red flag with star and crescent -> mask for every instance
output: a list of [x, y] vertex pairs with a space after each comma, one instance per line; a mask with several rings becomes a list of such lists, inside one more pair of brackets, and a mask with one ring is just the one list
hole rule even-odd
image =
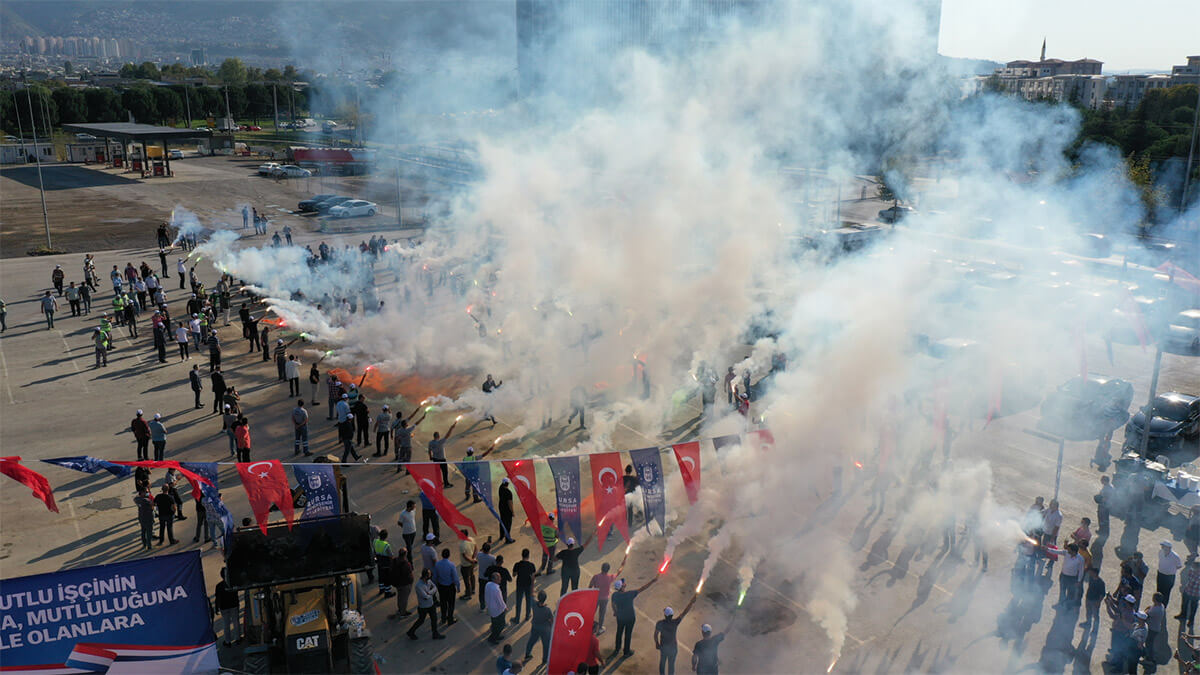
[[677, 444], [672, 446], [680, 471], [689, 502], [694, 505], [698, 500], [701, 484], [701, 468], [700, 445], [699, 440]]
[[522, 505], [529, 523], [539, 544], [548, 555], [548, 550], [541, 535], [541, 526], [550, 522], [537, 496], [536, 472], [532, 461], [528, 460], [505, 460], [502, 464], [511, 482], [516, 489], [518, 498]]
[[293, 503], [291, 491], [283, 465], [277, 460], [265, 460], [248, 463], [237, 463], [236, 467], [247, 494], [252, 511], [262, 532], [266, 534], [270, 508], [272, 504], [276, 505], [284, 516], [290, 530], [293, 524]]
[[547, 675], [564, 675], [575, 670], [577, 666], [587, 660], [590, 650], [593, 633], [593, 621], [598, 605], [599, 589], [583, 589], [570, 592], [560, 598], [556, 610], [554, 623], [552, 631]]
[[433, 505], [439, 516], [450, 526], [457, 537], [465, 540], [462, 530], [469, 529], [475, 533], [476, 527], [472, 520], [463, 515], [450, 500], [445, 497], [440, 468], [437, 463], [410, 463], [405, 465], [420, 490]]
[[0, 473], [8, 476], [30, 488], [34, 496], [43, 501], [50, 511], [58, 513], [59, 509], [56, 505], [52, 490], [46, 478], [42, 475], [20, 464], [21, 457], [17, 456], [0, 457]]
[[592, 491], [595, 507], [595, 516], [597, 520], [597, 535], [599, 547], [603, 548], [605, 540], [612, 526], [616, 526], [628, 543], [630, 538], [626, 513], [624, 485], [622, 478], [621, 460], [619, 451], [589, 456], [592, 478]]

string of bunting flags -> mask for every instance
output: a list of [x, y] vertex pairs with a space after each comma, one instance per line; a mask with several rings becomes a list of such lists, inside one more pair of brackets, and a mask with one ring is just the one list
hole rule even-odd
[[[90, 474], [105, 471], [119, 478], [129, 477], [135, 467], [175, 469], [192, 486], [192, 496], [225, 525], [226, 537], [233, 529], [233, 518], [221, 499], [218, 484], [218, 465], [235, 465], [258, 526], [265, 532], [271, 507], [278, 508], [290, 529], [296, 516], [292, 490], [285, 467], [289, 465], [305, 498], [301, 519], [335, 515], [340, 511], [335, 468], [405, 465], [425, 500], [461, 539], [463, 530], [478, 531], [474, 522], [461, 513], [444, 491], [440, 462], [375, 462], [367, 464], [300, 463], [265, 460], [250, 462], [182, 462], [170, 460], [112, 461], [83, 455], [41, 460], [45, 463]], [[501, 465], [535, 533], [544, 532], [544, 527], [584, 541], [581, 459], [589, 459], [595, 531], [601, 548], [614, 527], [627, 543], [630, 539], [620, 450], [574, 455], [501, 460], [482, 459], [451, 462], [509, 537], [493, 498], [492, 465]], [[647, 526], [652, 520], [665, 532], [666, 500], [664, 474], [658, 446], [627, 450], [640, 485]], [[671, 445], [690, 505], [699, 499], [701, 475], [701, 440]], [[0, 471], [31, 488], [35, 497], [43, 501], [51, 511], [58, 512], [51, 487], [45, 477], [20, 463], [21, 457], [0, 457]], [[724, 449], [747, 443], [763, 451], [773, 448], [775, 441], [770, 429], [710, 438], [718, 457]], [[547, 462], [554, 480], [556, 520], [539, 501], [535, 462]], [[542, 536], [537, 541], [546, 549]]]

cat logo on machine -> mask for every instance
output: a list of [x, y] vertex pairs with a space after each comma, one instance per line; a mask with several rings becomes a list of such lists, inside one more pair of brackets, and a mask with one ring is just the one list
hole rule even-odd
[[322, 633], [318, 632], [294, 637], [294, 651], [304, 651], [322, 648]]

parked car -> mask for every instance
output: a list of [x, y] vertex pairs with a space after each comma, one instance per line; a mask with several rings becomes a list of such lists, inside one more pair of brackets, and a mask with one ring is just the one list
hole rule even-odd
[[1038, 428], [1070, 440], [1090, 440], [1097, 439], [1121, 427], [1129, 418], [1129, 408], [1133, 399], [1133, 386], [1124, 380], [1090, 375], [1088, 378], [1074, 377], [1061, 385], [1045, 398], [1041, 406], [1042, 417], [1037, 424]]
[[1162, 339], [1171, 346], [1193, 352], [1200, 352], [1200, 309], [1189, 309], [1180, 312], [1170, 319], [1168, 324], [1163, 332]]
[[91, 134], [85, 133], [76, 133], [75, 136], [78, 141], [85, 141], [96, 140], [98, 138]]
[[882, 222], [894, 224], [902, 220], [909, 215], [916, 213], [912, 207], [899, 205], [894, 206], [878, 211], [878, 220]]
[[168, 153], [169, 159], [183, 159], [184, 155], [183, 151], [179, 149], [170, 149]]
[[323, 201], [316, 205], [316, 212], [320, 214], [323, 213], [327, 213], [332, 208], [348, 201], [352, 201], [352, 198], [344, 196], [334, 196]]
[[281, 166], [279, 163], [272, 162], [262, 164], [258, 167], [257, 171], [259, 175], [273, 175], [275, 170]]
[[[1152, 413], [1149, 429], [1147, 456], [1169, 455], [1180, 450], [1187, 439], [1194, 443], [1200, 436], [1200, 396], [1174, 392], [1170, 392], [1155, 397], [1149, 407]], [[1142, 433], [1146, 426], [1146, 410], [1138, 410], [1126, 425], [1123, 452], [1139, 452], [1143, 438]]]
[[349, 200], [329, 209], [328, 214], [334, 218], [343, 218], [361, 216], [372, 216], [376, 215], [377, 209], [377, 204], [363, 200]]
[[298, 210], [302, 212], [315, 212], [317, 209], [317, 205], [326, 200], [336, 196], [337, 195], [331, 193], [329, 194], [319, 194], [298, 203]]
[[257, 125], [251, 125], [246, 129], [249, 131], [262, 131], [262, 127]]
[[295, 165], [282, 165], [275, 168], [271, 171], [271, 175], [275, 176], [291, 178], [306, 178], [312, 175], [311, 171]]

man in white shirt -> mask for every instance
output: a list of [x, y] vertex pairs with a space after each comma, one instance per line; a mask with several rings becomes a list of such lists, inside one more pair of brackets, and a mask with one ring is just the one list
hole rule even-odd
[[[1052, 545], [1057, 546], [1058, 536], [1062, 523], [1063, 517], [1057, 500], [1051, 500], [1048, 507], [1043, 516], [1043, 530], [1042, 543], [1047, 546]], [[1047, 563], [1047, 577], [1052, 570], [1054, 562], [1051, 558]]]
[[493, 644], [498, 644], [505, 625], [505, 614], [507, 609], [500, 583], [500, 573], [493, 573], [484, 591], [486, 606], [491, 622], [491, 627], [488, 641]]
[[1173, 543], [1168, 540], [1163, 540], [1160, 544], [1157, 573], [1157, 592], [1163, 595], [1163, 605], [1169, 604], [1171, 592], [1175, 584], [1177, 574], [1183, 564], [1179, 555], [1173, 551]]
[[1068, 603], [1076, 602], [1081, 596], [1080, 592], [1084, 569], [1084, 561], [1076, 544], [1072, 543], [1067, 546], [1060, 572], [1060, 590], [1058, 602], [1056, 607], [1066, 607]]
[[405, 542], [405, 546], [409, 563], [412, 564], [412, 556], [413, 544], [417, 530], [415, 523], [415, 501], [409, 500], [405, 504], [405, 509], [401, 511], [398, 521], [398, 525], [400, 525], [402, 537]]

